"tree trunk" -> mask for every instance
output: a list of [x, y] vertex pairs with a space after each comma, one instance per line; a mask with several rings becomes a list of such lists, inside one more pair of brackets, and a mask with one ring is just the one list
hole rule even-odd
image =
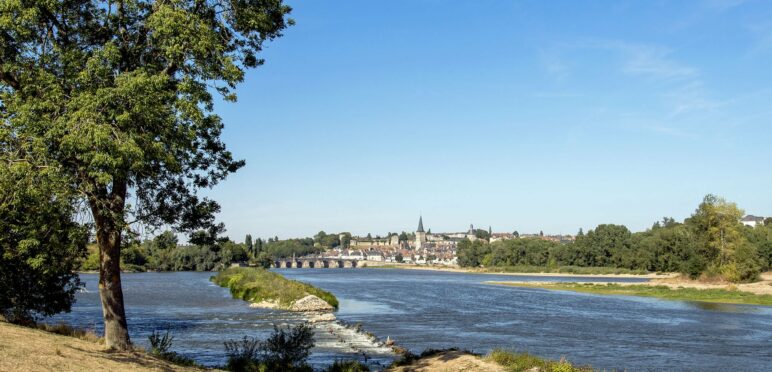
[[104, 324], [104, 334], [106, 345], [110, 348], [121, 350], [127, 350], [131, 347], [124, 307], [124, 301], [121, 283], [120, 260], [121, 231], [102, 217], [95, 216], [97, 241], [100, 252], [100, 264], [99, 291], [102, 304]]
[[105, 344], [110, 348], [123, 351], [129, 350], [131, 346], [124, 307], [124, 301], [121, 282], [120, 259], [122, 225], [127, 187], [126, 180], [117, 176], [112, 185], [112, 191], [108, 194], [106, 188], [92, 181], [92, 191], [88, 197], [90, 206], [96, 227], [96, 235], [100, 260], [99, 290], [103, 312]]

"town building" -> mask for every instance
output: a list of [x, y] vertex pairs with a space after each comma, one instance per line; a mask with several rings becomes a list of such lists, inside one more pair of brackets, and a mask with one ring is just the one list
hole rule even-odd
[[751, 227], [754, 227], [758, 225], [763, 225], [764, 223], [764, 217], [757, 216], [751, 215], [745, 215], [740, 221], [743, 225]]

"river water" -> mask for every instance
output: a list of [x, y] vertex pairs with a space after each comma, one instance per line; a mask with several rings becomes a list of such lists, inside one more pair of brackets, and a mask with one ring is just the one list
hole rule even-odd
[[[430, 271], [386, 269], [279, 269], [284, 276], [309, 283], [332, 292], [340, 299], [339, 319], [352, 324], [361, 323], [364, 329], [385, 340], [387, 336], [416, 353], [428, 348], [458, 347], [484, 353], [498, 347], [527, 352], [554, 359], [565, 356], [574, 363], [591, 365], [596, 369], [638, 370], [755, 371], [772, 369], [772, 307], [709, 304], [624, 296], [607, 296], [490, 285], [484, 281], [499, 280], [578, 281], [583, 279], [555, 277], [547, 278], [454, 273]], [[173, 349], [206, 365], [223, 364], [226, 358], [222, 341], [241, 339], [244, 335], [266, 338], [274, 325], [301, 321], [298, 315], [281, 311], [249, 308], [244, 301], [231, 299], [228, 290], [209, 283], [210, 273], [181, 272], [123, 274], [124, 292], [131, 336], [136, 344], [147, 345], [147, 335], [154, 330], [170, 329], [175, 336]], [[71, 313], [58, 315], [47, 322], [62, 321], [101, 332], [101, 315], [95, 275], [83, 274], [86, 285]], [[352, 351], [324, 337], [324, 332], [316, 331], [320, 338], [311, 358], [311, 363], [318, 366], [336, 359], [357, 357]], [[388, 355], [375, 355], [377, 362], [388, 364]], [[586, 281], [605, 281], [597, 277]]]

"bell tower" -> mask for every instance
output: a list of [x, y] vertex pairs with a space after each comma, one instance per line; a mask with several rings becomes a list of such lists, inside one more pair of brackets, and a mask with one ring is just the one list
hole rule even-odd
[[422, 221], [422, 216], [419, 216], [419, 222], [418, 227], [415, 233], [415, 246], [416, 250], [421, 249], [426, 241], [426, 233], [425, 233]]

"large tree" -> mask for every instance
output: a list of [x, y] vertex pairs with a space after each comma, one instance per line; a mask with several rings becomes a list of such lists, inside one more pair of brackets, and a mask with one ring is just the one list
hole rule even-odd
[[198, 197], [197, 190], [213, 186], [245, 163], [234, 159], [220, 138], [223, 125], [219, 117], [213, 114], [214, 91], [234, 102], [234, 89], [244, 78], [245, 70], [263, 64], [258, 55], [265, 41], [281, 36], [282, 30], [293, 22], [287, 16], [291, 9], [279, 0], [2, 0], [0, 10], [0, 115], [13, 136], [38, 141], [35, 157], [61, 171], [90, 209], [100, 253], [99, 291], [102, 303], [107, 346], [126, 350], [130, 345], [121, 287], [120, 254], [123, 234], [134, 220], [151, 226], [169, 224], [181, 231], [200, 229], [217, 230], [213, 216], [220, 208], [214, 201]]

